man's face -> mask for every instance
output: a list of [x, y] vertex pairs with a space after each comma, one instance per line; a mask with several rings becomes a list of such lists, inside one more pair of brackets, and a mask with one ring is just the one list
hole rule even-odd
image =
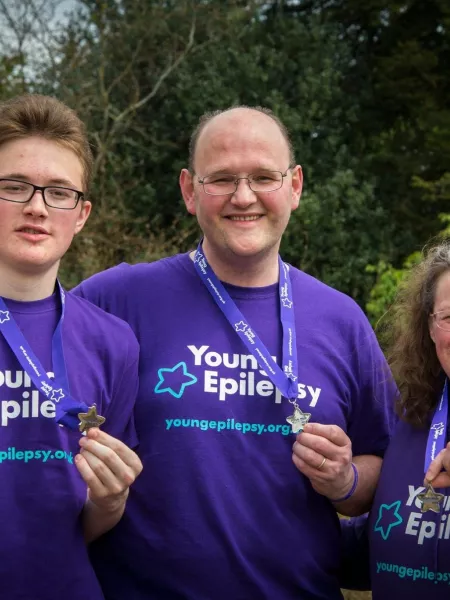
[[[69, 247], [74, 235], [81, 230], [90, 212], [90, 203], [80, 201], [74, 210], [64, 210], [45, 206], [41, 192], [36, 192], [28, 203], [16, 203], [0, 199], [0, 265], [27, 274], [46, 271], [57, 266], [60, 259]], [[9, 142], [0, 146], [0, 178], [17, 180], [41, 186], [60, 186], [83, 191], [83, 169], [80, 161], [75, 153], [53, 141], [35, 136]]]
[[[268, 116], [249, 109], [234, 109], [218, 116], [205, 126], [199, 137], [195, 158], [195, 176], [183, 169], [180, 178], [181, 189], [188, 211], [196, 216], [205, 238], [204, 246], [222, 260], [233, 257], [253, 257], [278, 254], [281, 237], [287, 225], [292, 211], [298, 207], [302, 186], [302, 174], [299, 166], [289, 170], [289, 150], [286, 142], [276, 123]], [[250, 189], [247, 180], [240, 180], [235, 194], [207, 195], [198, 180], [216, 173], [233, 174], [241, 178], [262, 170], [287, 172], [279, 189], [268, 192], [255, 192]]]
[[[436, 287], [435, 299], [433, 312], [438, 314], [438, 319], [430, 318], [430, 335], [435, 344], [436, 351], [438, 359], [446, 375], [450, 378], [450, 331], [441, 328], [450, 326], [450, 271], [447, 271], [439, 277]], [[438, 327], [438, 322], [442, 326]]]

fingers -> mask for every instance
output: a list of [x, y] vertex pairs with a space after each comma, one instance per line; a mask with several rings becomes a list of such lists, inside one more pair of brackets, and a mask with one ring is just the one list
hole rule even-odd
[[297, 436], [296, 441], [293, 447], [293, 454], [311, 468], [318, 470], [324, 458], [328, 460], [329, 466], [336, 461], [340, 463], [348, 464], [352, 459], [351, 441], [342, 429], [334, 425], [322, 425], [314, 423]]
[[314, 479], [326, 481], [334, 479], [335, 475], [332, 463], [326, 462], [320, 469], [319, 467], [323, 462], [323, 456], [321, 460], [317, 455], [315, 466], [308, 462], [307, 462], [293, 451], [292, 459], [295, 465], [304, 475], [310, 479]]
[[142, 469], [141, 461], [133, 451], [120, 441], [97, 429], [92, 429], [78, 441], [82, 450], [75, 458], [76, 465], [82, 477], [89, 489], [90, 496], [93, 501], [113, 499], [119, 496], [127, 495], [129, 486], [133, 483]]
[[424, 486], [431, 482], [434, 488], [443, 487], [450, 487], [450, 442], [435, 458], [431, 463], [425, 475]]
[[87, 435], [82, 437], [79, 442], [81, 447], [87, 450], [101, 458], [110, 457], [114, 454], [118, 456], [124, 463], [130, 467], [137, 476], [142, 471], [142, 464], [137, 454], [121, 441], [111, 436], [98, 428], [92, 428], [87, 433]]
[[297, 467], [309, 477], [313, 474], [315, 476], [325, 472], [323, 463], [324, 457], [330, 462], [329, 456], [319, 450], [312, 449], [303, 445], [298, 441], [296, 441], [293, 446], [293, 460]]
[[342, 429], [334, 425], [323, 425], [314, 423], [305, 426], [304, 431], [298, 435], [293, 446], [292, 460], [297, 469], [304, 475], [309, 478], [315, 490], [330, 498], [339, 498], [345, 495], [346, 491], [351, 487], [353, 479], [352, 458], [352, 448], [351, 441]]
[[113, 490], [113, 494], [117, 496], [123, 493], [129, 487], [122, 485], [114, 476], [111, 472], [100, 472], [106, 467], [103, 465], [101, 466], [95, 463], [100, 460], [86, 450], [82, 454], [78, 454], [75, 458], [75, 463], [80, 474], [90, 490], [90, 495], [99, 498], [105, 498], [110, 494], [110, 490]]
[[[450, 487], [450, 475], [446, 472], [442, 472], [433, 480], [432, 481], [433, 488], [443, 488]], [[429, 480], [423, 485], [425, 485], [431, 480]]]
[[317, 423], [307, 423], [304, 428], [303, 432], [327, 439], [334, 445], [341, 446], [346, 446], [350, 441], [347, 435], [341, 428], [336, 425], [328, 425]]
[[[303, 432], [297, 436], [296, 441], [303, 450], [303, 456], [311, 465], [316, 464], [320, 464], [324, 457], [330, 460], [334, 460], [338, 456], [345, 453], [346, 449], [351, 445], [349, 438], [347, 438], [347, 445], [336, 445], [331, 441], [319, 435]], [[317, 455], [319, 455], [319, 459], [317, 463]], [[306, 459], [309, 456], [311, 460]]]

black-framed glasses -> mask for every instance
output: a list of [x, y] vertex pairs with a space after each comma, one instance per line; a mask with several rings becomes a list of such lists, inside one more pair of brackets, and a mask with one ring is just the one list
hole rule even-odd
[[450, 332], [450, 309], [445, 309], [447, 310], [442, 310], [437, 312], [430, 315], [434, 320], [437, 326], [441, 329], [445, 331]]
[[26, 203], [30, 201], [34, 195], [36, 191], [41, 191], [44, 202], [48, 207], [64, 210], [71, 210], [75, 209], [79, 201], [84, 198], [83, 192], [74, 189], [56, 186], [38, 186], [28, 182], [10, 179], [0, 179], [0, 199], [11, 202], [20, 203]]
[[232, 195], [237, 191], [238, 185], [240, 180], [247, 180], [250, 188], [253, 192], [259, 193], [276, 191], [282, 187], [284, 180], [288, 172], [294, 166], [290, 165], [285, 172], [268, 170], [259, 170], [252, 173], [245, 177], [238, 177], [237, 175], [228, 173], [215, 173], [198, 179], [199, 183], [203, 185], [204, 192], [209, 195]]

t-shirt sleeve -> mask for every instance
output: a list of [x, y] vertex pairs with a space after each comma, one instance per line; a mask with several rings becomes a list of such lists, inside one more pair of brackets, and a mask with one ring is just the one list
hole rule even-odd
[[[130, 327], [129, 333], [125, 338], [128, 343], [127, 350], [122, 369], [115, 382], [112, 399], [108, 407], [107, 416], [108, 427], [104, 426], [105, 431], [118, 438], [131, 447], [135, 447], [138, 441], [133, 418], [133, 411], [138, 391], [139, 344]], [[126, 302], [127, 294], [121, 293], [128, 288], [128, 275], [130, 271], [130, 265], [123, 263], [122, 264], [92, 276], [71, 290], [71, 294], [81, 297], [104, 310], [126, 321], [128, 316]]]
[[138, 441], [134, 420], [134, 408], [139, 386], [138, 370], [139, 362], [139, 348], [137, 340], [130, 330], [128, 348], [122, 370], [117, 375], [110, 404], [105, 413], [106, 421], [103, 428], [106, 432], [122, 441], [131, 448], [137, 447]]
[[79, 296], [98, 306], [104, 310], [122, 317], [121, 312], [121, 290], [127, 289], [127, 275], [130, 265], [124, 263], [94, 275], [87, 279], [71, 290], [72, 294]]
[[354, 351], [354, 359], [355, 379], [357, 387], [356, 393], [352, 397], [348, 428], [348, 434], [352, 442], [353, 455], [371, 454], [383, 457], [397, 421], [394, 408], [397, 389], [388, 365], [373, 331], [368, 322], [363, 322], [359, 332]]

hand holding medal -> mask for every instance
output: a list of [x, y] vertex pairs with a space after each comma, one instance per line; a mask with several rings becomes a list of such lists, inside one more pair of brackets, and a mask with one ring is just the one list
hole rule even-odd
[[417, 497], [422, 504], [421, 511], [426, 512], [430, 510], [437, 513], [441, 512], [441, 505], [444, 499], [444, 495], [440, 493], [435, 492], [435, 487], [440, 488], [450, 487], [450, 442], [436, 457], [431, 463], [425, 476], [424, 484], [426, 487], [426, 491]]
[[308, 423], [297, 437], [293, 447], [292, 459], [298, 470], [310, 480], [313, 488], [319, 493], [334, 501], [343, 501], [346, 496], [352, 495], [357, 483], [357, 471], [352, 462], [352, 454], [351, 441], [342, 429], [335, 425], [325, 425], [317, 423]]
[[433, 483], [433, 487], [443, 488], [450, 487], [450, 443], [448, 443], [444, 449], [440, 451], [436, 458], [431, 463], [425, 476], [425, 485]]
[[129, 487], [135, 480], [142, 470], [142, 464], [136, 453], [119, 440], [100, 430], [98, 426], [92, 426], [87, 429], [86, 435], [82, 436], [79, 442], [81, 449], [80, 454], [75, 456], [75, 463], [81, 476], [88, 486], [88, 499], [99, 508], [107, 512], [113, 512], [124, 506], [128, 495]]

